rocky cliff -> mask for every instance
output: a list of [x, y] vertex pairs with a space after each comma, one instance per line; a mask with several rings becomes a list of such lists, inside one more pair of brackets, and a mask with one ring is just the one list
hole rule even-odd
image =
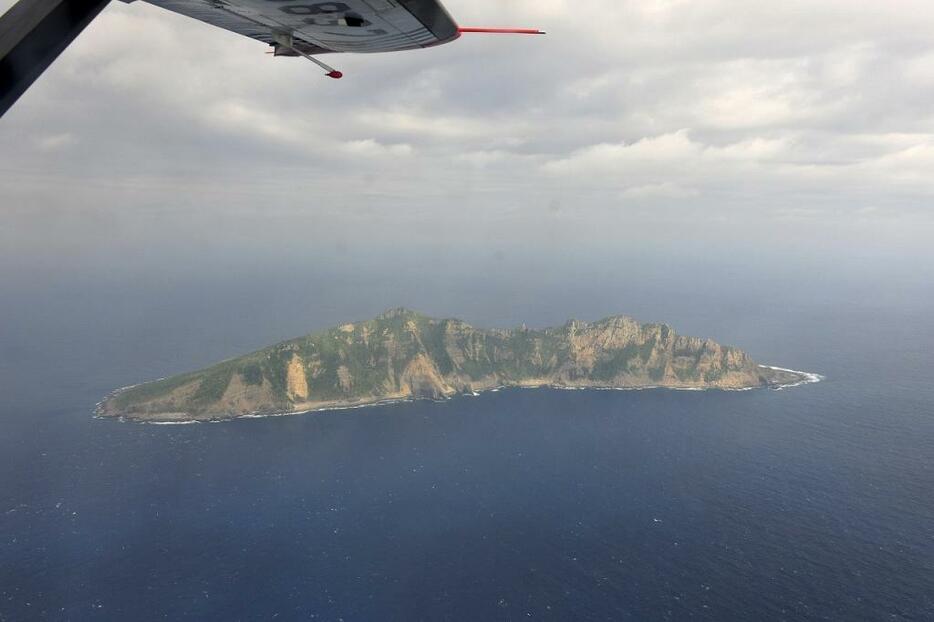
[[202, 370], [119, 390], [107, 397], [98, 407], [98, 415], [157, 421], [221, 419], [254, 414], [284, 413], [408, 398], [439, 398], [502, 386], [608, 387], [623, 388], [648, 387], [736, 389], [789, 384], [803, 380], [800, 373], [759, 366], [741, 350], [704, 339], [678, 335], [666, 324], [642, 324], [628, 317], [617, 316], [590, 323], [571, 320], [561, 327], [533, 330], [524, 327], [506, 330], [480, 330], [458, 319], [435, 319], [404, 309], [393, 309], [372, 320], [348, 324], [281, 343]]

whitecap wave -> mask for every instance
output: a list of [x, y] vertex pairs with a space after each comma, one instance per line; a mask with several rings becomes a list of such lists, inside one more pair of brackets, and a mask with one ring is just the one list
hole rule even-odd
[[795, 374], [803, 378], [796, 382], [780, 385], [773, 387], [773, 390], [781, 390], [807, 384], [817, 383], [825, 379], [823, 375], [815, 373], [767, 365], [759, 365], [759, 367]]

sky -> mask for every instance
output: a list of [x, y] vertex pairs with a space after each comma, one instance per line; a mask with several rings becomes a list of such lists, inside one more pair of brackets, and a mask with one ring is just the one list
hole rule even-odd
[[341, 81], [330, 80], [304, 59], [271, 57], [263, 44], [145, 4], [113, 2], [0, 121], [0, 273], [102, 269], [136, 272], [170, 264], [176, 271], [291, 262], [332, 266], [405, 258], [401, 265], [471, 263], [486, 271], [514, 258], [514, 273], [617, 262], [655, 273], [706, 265], [791, 266], [790, 271], [847, 270], [850, 277], [907, 278], [917, 285], [931, 282], [934, 172], [934, 7], [927, 1], [874, 2], [802, 1], [449, 0], [444, 4], [461, 25], [542, 27], [547, 37], [468, 36], [439, 48], [378, 55], [329, 55], [325, 60], [345, 73]]

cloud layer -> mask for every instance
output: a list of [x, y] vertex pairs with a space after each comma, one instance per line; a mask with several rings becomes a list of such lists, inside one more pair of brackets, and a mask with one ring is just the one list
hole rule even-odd
[[373, 237], [387, 221], [439, 228], [482, 222], [506, 223], [516, 231], [585, 219], [597, 230], [624, 222], [638, 224], [740, 222], [752, 227], [784, 222], [904, 227], [906, 232], [932, 227], [930, 204], [934, 190], [934, 12], [930, 2], [854, 3], [832, 0], [783, 2], [564, 0], [450, 0], [445, 4], [461, 24], [537, 26], [550, 33], [539, 38], [473, 36], [436, 49], [383, 55], [328, 57], [346, 76], [340, 83], [324, 79], [310, 62], [267, 55], [263, 45], [142, 3], [113, 3], [0, 122], [0, 180], [8, 238], [31, 234], [79, 209], [101, 216], [203, 210], [207, 222], [245, 210], [278, 210], [321, 230], [351, 224]]

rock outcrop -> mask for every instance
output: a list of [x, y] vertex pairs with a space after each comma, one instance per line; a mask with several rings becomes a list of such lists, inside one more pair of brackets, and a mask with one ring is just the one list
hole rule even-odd
[[115, 391], [100, 404], [97, 414], [137, 420], [204, 420], [236, 417], [251, 414], [285, 413], [409, 398], [440, 398], [502, 386], [540, 386], [628, 388], [647, 387], [739, 389], [797, 383], [803, 379], [800, 373], [760, 366], [741, 350], [708, 340], [680, 335], [666, 324], [642, 324], [628, 317], [617, 316], [590, 323], [573, 320], [560, 327], [541, 329], [483, 330], [456, 319], [435, 319], [404, 309], [394, 309], [368, 321], [344, 324], [340, 327], [291, 340], [199, 371]]

